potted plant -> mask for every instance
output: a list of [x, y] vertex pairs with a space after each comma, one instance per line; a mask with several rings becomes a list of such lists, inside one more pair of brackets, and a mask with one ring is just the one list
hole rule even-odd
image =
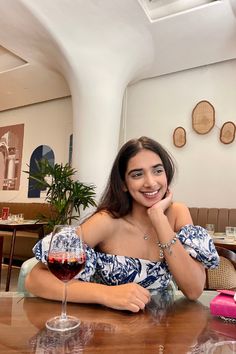
[[90, 206], [96, 206], [95, 198], [95, 186], [82, 183], [75, 179], [75, 174], [78, 172], [68, 164], [56, 164], [52, 166], [47, 159], [42, 159], [36, 162], [36, 168], [35, 172], [23, 171], [29, 175], [28, 178], [35, 181], [34, 188], [46, 191], [45, 201], [51, 205], [50, 217], [43, 215], [39, 215], [39, 219], [47, 222], [49, 230], [52, 230], [55, 225], [64, 224], [71, 224], [72, 220], [78, 220], [80, 216], [80, 209], [86, 210], [85, 209]]

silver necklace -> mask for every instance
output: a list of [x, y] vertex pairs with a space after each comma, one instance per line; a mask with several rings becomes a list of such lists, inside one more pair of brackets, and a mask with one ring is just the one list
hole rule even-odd
[[126, 218], [124, 219], [130, 224], [135, 227], [142, 233], [143, 237], [143, 238], [146, 242], [150, 237], [150, 235], [146, 232], [143, 231], [140, 227], [140, 226], [132, 222]]

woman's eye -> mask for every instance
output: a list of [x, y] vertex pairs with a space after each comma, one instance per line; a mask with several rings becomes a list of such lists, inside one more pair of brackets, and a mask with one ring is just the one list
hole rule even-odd
[[155, 174], [159, 174], [163, 173], [164, 169], [159, 167], [158, 168], [154, 168], [154, 172]]
[[132, 176], [130, 177], [137, 178], [142, 176], [142, 172], [140, 171], [136, 171], [138, 172], [134, 172], [130, 175]]

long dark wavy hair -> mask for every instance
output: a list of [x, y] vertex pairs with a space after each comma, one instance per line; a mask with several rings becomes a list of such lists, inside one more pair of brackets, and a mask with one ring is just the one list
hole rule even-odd
[[149, 150], [157, 154], [162, 161], [167, 178], [168, 187], [172, 180], [175, 172], [175, 168], [173, 160], [168, 152], [163, 148], [161, 144], [150, 138], [143, 136], [137, 139], [131, 139], [123, 145], [117, 155], [112, 167], [108, 182], [97, 208], [96, 212], [104, 210], [108, 211], [113, 217], [118, 218], [126, 215], [132, 210], [132, 199], [128, 191], [124, 191], [125, 177], [128, 161], [143, 149]]

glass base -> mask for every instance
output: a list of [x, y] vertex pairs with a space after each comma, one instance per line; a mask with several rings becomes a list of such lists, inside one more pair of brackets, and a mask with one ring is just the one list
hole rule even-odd
[[64, 320], [61, 316], [57, 316], [50, 319], [46, 322], [46, 328], [50, 329], [49, 330], [65, 332], [64, 331], [72, 330], [76, 328], [80, 325], [81, 321], [77, 318], [73, 316], [67, 316]]

